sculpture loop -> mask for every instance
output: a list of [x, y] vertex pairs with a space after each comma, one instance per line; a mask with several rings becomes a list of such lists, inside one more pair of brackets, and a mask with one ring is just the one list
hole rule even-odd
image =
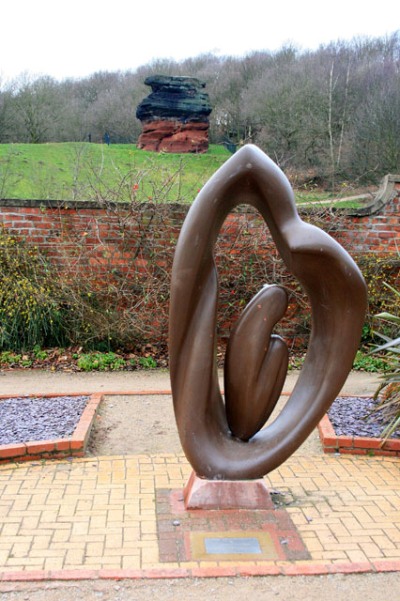
[[[204, 186], [188, 213], [177, 244], [172, 273], [170, 316], [170, 369], [175, 415], [183, 450], [198, 476], [211, 479], [250, 479], [262, 477], [285, 461], [302, 443], [316, 426], [340, 391], [352, 366], [359, 342], [366, 308], [366, 287], [362, 275], [348, 253], [325, 232], [299, 219], [289, 182], [279, 168], [256, 146], [247, 145], [230, 158]], [[272, 328], [285, 312], [287, 303], [286, 292], [279, 286], [266, 286], [249, 303], [232, 332], [225, 359], [225, 403], [219, 389], [215, 349], [216, 345], [217, 277], [213, 253], [218, 234], [227, 215], [236, 206], [243, 203], [251, 204], [260, 212], [267, 224], [279, 252], [289, 271], [294, 274], [309, 296], [312, 315], [311, 337], [303, 367], [293, 392], [277, 418], [261, 430], [276, 404], [284, 383], [288, 361], [286, 345], [280, 337], [271, 335]]]

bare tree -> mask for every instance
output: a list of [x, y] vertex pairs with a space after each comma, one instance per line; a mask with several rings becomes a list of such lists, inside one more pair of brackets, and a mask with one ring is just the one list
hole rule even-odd
[[56, 81], [49, 77], [42, 77], [33, 80], [29, 75], [25, 74], [14, 82], [14, 102], [13, 102], [16, 120], [16, 130], [20, 132], [20, 136], [26, 141], [33, 143], [45, 142], [53, 139], [57, 126], [57, 121], [60, 114], [58, 87]]

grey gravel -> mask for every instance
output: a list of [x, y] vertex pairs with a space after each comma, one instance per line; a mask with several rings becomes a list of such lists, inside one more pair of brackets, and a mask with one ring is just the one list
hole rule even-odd
[[[357, 436], [363, 436], [375, 438], [380, 438], [386, 424], [380, 413], [370, 414], [379, 402], [371, 397], [367, 398], [350, 396], [343, 396], [336, 399], [329, 410], [328, 415], [336, 434], [336, 435]], [[395, 438], [400, 438], [400, 430], [398, 430], [390, 437]]]
[[19, 397], [0, 400], [0, 441], [1, 445], [69, 437], [73, 433], [86, 405], [89, 400], [88, 396], [61, 396], [57, 397]]

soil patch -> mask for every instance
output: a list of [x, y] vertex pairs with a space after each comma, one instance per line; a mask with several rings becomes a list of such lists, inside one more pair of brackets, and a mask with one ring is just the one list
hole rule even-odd
[[93, 426], [87, 450], [88, 454], [99, 456], [104, 455], [173, 453], [182, 452], [175, 420], [171, 395], [115, 395], [105, 397], [101, 404]]
[[[159, 395], [106, 395], [100, 406], [91, 434], [87, 450], [90, 455], [99, 456], [135, 454], [183, 453], [180, 442], [174, 415], [172, 399], [171, 395], [161, 394]], [[304, 454], [318, 454], [322, 452], [317, 428], [301, 446], [297, 452]], [[286, 396], [280, 399], [275, 411], [279, 412], [287, 400]]]

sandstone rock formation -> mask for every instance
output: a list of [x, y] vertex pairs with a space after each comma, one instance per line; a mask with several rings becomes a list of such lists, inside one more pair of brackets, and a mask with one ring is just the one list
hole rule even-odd
[[211, 107], [207, 93], [204, 92], [205, 84], [196, 78], [188, 77], [177, 77], [156, 75], [146, 78], [145, 84], [151, 86], [153, 92], [141, 102], [137, 108], [136, 117], [141, 120], [143, 129], [138, 141], [138, 147], [147, 150], [180, 153], [194, 152], [198, 153], [205, 152], [208, 148], [208, 130], [209, 124], [208, 117], [211, 112]]

